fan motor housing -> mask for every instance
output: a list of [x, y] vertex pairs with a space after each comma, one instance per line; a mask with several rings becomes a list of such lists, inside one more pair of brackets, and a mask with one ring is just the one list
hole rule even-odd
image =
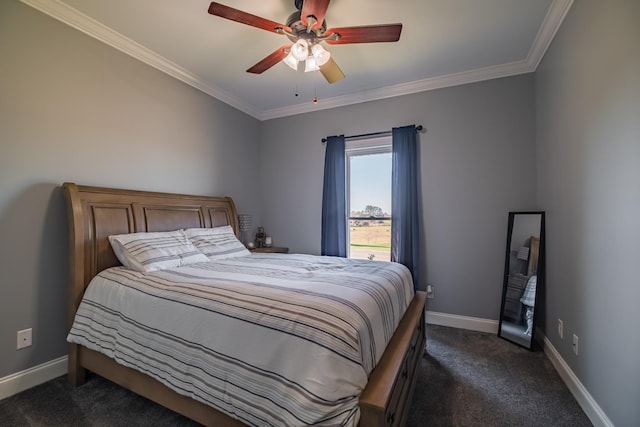
[[327, 27], [325, 19], [321, 26], [315, 29], [311, 29], [308, 33], [307, 26], [302, 23], [300, 9], [290, 15], [285, 23], [292, 31], [293, 35], [287, 34], [287, 37], [293, 42], [294, 42], [301, 38], [307, 40], [310, 44], [315, 43], [317, 38], [323, 35]]

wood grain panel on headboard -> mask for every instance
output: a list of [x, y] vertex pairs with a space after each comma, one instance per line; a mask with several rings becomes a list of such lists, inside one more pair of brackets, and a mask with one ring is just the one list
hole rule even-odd
[[68, 208], [68, 217], [70, 233], [70, 298], [68, 322], [70, 326], [85, 289], [92, 278], [102, 270], [120, 264], [113, 251], [108, 240], [108, 235], [140, 232], [171, 231], [186, 228], [208, 228], [226, 225], [231, 225], [238, 236], [239, 234], [237, 214], [233, 200], [229, 197], [202, 196], [140, 191], [76, 185], [72, 183], [64, 183], [63, 188]]
[[200, 228], [205, 227], [204, 216], [200, 205], [185, 205], [171, 206], [152, 204], [153, 205], [139, 204], [134, 204], [134, 214], [139, 223], [136, 224], [136, 229], [143, 230], [149, 232], [170, 231], [178, 229], [195, 228]]

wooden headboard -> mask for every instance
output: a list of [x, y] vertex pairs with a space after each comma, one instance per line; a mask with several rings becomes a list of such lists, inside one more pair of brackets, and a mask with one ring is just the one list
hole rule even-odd
[[170, 231], [186, 228], [208, 228], [226, 225], [231, 225], [239, 236], [237, 213], [233, 200], [229, 197], [212, 197], [128, 190], [77, 185], [73, 183], [63, 183], [63, 189], [67, 203], [70, 239], [70, 274], [68, 327], [70, 327], [87, 285], [96, 274], [103, 270], [120, 264], [113, 251], [108, 240], [109, 235], [137, 232]]

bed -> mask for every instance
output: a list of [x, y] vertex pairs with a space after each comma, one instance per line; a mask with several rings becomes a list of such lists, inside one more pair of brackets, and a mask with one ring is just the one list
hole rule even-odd
[[[117, 268], [120, 264], [110, 245], [108, 236], [138, 232], [160, 232], [184, 229], [230, 226], [238, 234], [237, 213], [232, 199], [227, 197], [208, 197], [81, 186], [66, 182], [63, 187], [68, 206], [70, 230], [70, 278], [68, 312], [68, 329], [72, 329], [77, 312], [89, 283], [97, 274], [128, 274], [127, 269]], [[362, 426], [400, 426], [405, 424], [415, 383], [417, 366], [426, 342], [424, 327], [424, 307], [426, 296], [423, 292], [416, 292], [400, 319], [385, 348], [381, 351], [377, 363], [367, 375], [364, 388], [357, 398], [357, 413], [351, 417]], [[260, 425], [260, 421], [250, 420], [246, 423], [218, 409], [187, 393], [179, 393], [143, 370], [123, 365], [102, 352], [83, 345], [71, 343], [69, 350], [69, 363], [68, 380], [74, 387], [85, 382], [87, 370], [93, 372], [162, 405], [205, 425], [227, 426]], [[278, 263], [304, 263], [309, 261], [302, 255], [265, 254], [261, 256], [252, 255], [242, 262], [261, 262], [262, 267]]]

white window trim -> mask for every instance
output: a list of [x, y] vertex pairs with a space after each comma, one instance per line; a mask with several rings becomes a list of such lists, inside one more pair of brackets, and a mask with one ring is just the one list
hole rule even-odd
[[361, 155], [382, 153], [391, 152], [392, 146], [392, 140], [390, 135], [388, 136], [383, 136], [372, 138], [352, 139], [345, 142], [345, 153], [348, 157], [352, 155]]
[[[388, 153], [392, 153], [392, 139], [391, 135], [384, 135], [372, 138], [353, 139], [345, 141], [345, 153], [346, 177], [345, 181], [346, 189], [346, 208], [347, 228], [349, 228], [349, 219], [351, 211], [350, 200], [351, 185], [350, 180], [351, 175], [350, 166], [350, 158], [356, 156]], [[347, 258], [351, 258], [350, 249], [350, 233], [347, 229], [346, 237], [347, 243]]]

